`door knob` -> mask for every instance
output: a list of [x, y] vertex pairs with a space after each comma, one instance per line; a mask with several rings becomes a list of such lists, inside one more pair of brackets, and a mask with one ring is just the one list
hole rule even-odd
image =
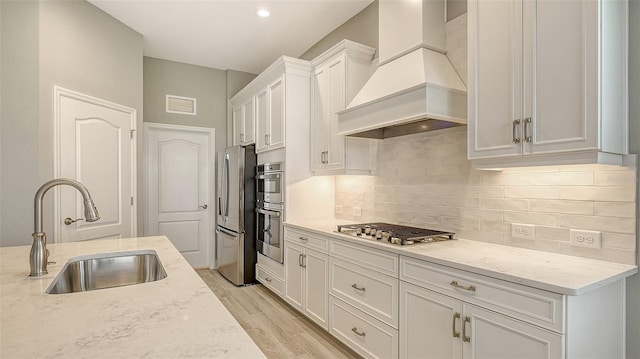
[[66, 225], [70, 225], [78, 221], [84, 220], [83, 218], [79, 218], [74, 220], [69, 217], [68, 217], [64, 219], [65, 226]]
[[209, 207], [207, 206], [209, 205], [205, 204], [202, 206], [198, 206], [201, 208], [205, 209], [205, 210]]

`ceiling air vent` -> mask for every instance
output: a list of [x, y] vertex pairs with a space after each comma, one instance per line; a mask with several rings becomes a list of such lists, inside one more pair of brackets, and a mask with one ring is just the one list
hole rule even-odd
[[190, 115], [196, 115], [196, 99], [194, 98], [184, 97], [172, 95], [166, 95], [166, 112], [171, 113]]

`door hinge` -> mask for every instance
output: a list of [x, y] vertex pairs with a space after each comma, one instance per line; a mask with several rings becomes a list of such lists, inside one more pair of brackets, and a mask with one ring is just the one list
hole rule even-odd
[[134, 137], [134, 135], [136, 131], [137, 130], [134, 129], [130, 130], [130, 139], [133, 139]]
[[133, 207], [134, 203], [134, 198], [132, 195], [130, 198], [130, 205], [132, 205]]

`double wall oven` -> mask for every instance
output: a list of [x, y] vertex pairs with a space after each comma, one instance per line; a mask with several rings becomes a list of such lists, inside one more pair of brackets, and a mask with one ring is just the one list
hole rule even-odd
[[256, 178], [257, 196], [256, 206], [257, 218], [257, 251], [283, 264], [283, 243], [284, 233], [282, 220], [284, 207], [284, 197], [283, 193], [284, 185], [284, 175], [282, 163], [266, 163], [258, 166]]

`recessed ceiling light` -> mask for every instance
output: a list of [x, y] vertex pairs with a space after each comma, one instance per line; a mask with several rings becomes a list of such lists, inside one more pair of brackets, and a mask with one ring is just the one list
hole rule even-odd
[[270, 12], [266, 9], [260, 9], [257, 11], [257, 15], [261, 17], [265, 18], [270, 16]]

